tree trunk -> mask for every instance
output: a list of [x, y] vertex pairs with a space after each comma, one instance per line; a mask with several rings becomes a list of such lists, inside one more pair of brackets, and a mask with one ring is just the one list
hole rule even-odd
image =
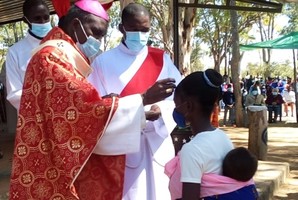
[[[241, 93], [239, 77], [240, 77], [240, 68], [239, 70], [240, 62], [239, 40], [238, 25], [238, 18], [237, 11], [233, 10], [230, 11], [231, 20], [231, 24], [232, 42], [232, 50], [231, 69], [232, 81], [233, 83], [234, 93], [236, 101], [235, 105], [236, 111], [236, 125], [239, 127], [243, 126], [243, 122], [242, 101], [242, 97]], [[231, 1], [231, 3], [235, 5], [235, 1]]]
[[254, 112], [248, 110], [249, 126], [249, 130], [248, 149], [260, 160], [267, 160], [267, 142], [268, 138], [267, 131], [268, 124], [267, 119], [267, 109], [262, 111]]
[[13, 31], [15, 43], [18, 42], [19, 38], [18, 39], [17, 28], [16, 23], [18, 22], [15, 22], [12, 27], [13, 29]]
[[[190, 61], [192, 49], [191, 45], [193, 41], [194, 32], [193, 29], [195, 23], [196, 15], [196, 8], [180, 8], [179, 11], [179, 45], [180, 49], [179, 54], [179, 68], [180, 72], [184, 75], [188, 75], [190, 72]], [[192, 3], [195, 1], [193, 0], [189, 1], [187, 0], [183, 2]]]

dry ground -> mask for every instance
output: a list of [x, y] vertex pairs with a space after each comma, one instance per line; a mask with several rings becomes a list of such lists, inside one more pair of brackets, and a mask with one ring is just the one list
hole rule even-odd
[[[287, 123], [286, 121], [282, 121], [275, 124], [269, 124], [268, 131], [268, 154], [267, 159], [268, 161], [285, 162], [289, 163], [290, 167], [290, 174], [286, 181], [274, 195], [273, 200], [298, 200], [298, 123]], [[248, 130], [247, 128], [240, 128], [226, 127], [222, 129], [227, 131], [236, 146], [247, 146]], [[293, 122], [293, 118], [289, 120]]]

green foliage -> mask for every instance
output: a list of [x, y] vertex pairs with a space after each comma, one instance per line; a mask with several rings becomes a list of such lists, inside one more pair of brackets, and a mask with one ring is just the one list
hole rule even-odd
[[27, 25], [23, 22], [16, 22], [14, 23], [8, 24], [0, 26], [0, 43], [2, 47], [0, 50], [0, 72], [2, 69], [2, 67], [5, 60], [5, 56], [7, 52], [8, 47], [12, 46], [13, 44], [17, 42], [24, 37], [25, 33], [24, 29], [25, 30], [27, 30]]
[[201, 49], [199, 44], [197, 40], [194, 46], [196, 47], [194, 47], [191, 55], [191, 59], [190, 72], [199, 71], [201, 71], [205, 69], [205, 67], [203, 63], [202, 63], [200, 58], [202, 57], [204, 53], [203, 52]]
[[284, 14], [289, 18], [288, 25], [284, 27], [281, 33], [284, 34], [294, 31], [298, 31], [298, 4], [296, 3], [288, 3], [290, 4], [285, 4], [284, 9]]
[[250, 75], [257, 76], [268, 77], [266, 76], [277, 77], [275, 76], [284, 77], [293, 77], [293, 65], [291, 61], [287, 60], [284, 62], [279, 62], [281, 63], [275, 62], [273, 62], [267, 67], [261, 64], [253, 63], [248, 63], [248, 64], [245, 70], [244, 69], [241, 74], [243, 78], [244, 77], [248, 74]]
[[[196, 29], [196, 37], [207, 45], [210, 51], [209, 55], [213, 57], [215, 69], [219, 70], [221, 64], [224, 60], [225, 57], [230, 57], [227, 55], [231, 50], [232, 43], [231, 36], [232, 38], [231, 27], [230, 12], [226, 10], [206, 9], [200, 9], [197, 15], [198, 25]], [[240, 37], [240, 41], [244, 41], [244, 44], [252, 38], [248, 33], [256, 22], [258, 18], [259, 14], [254, 12], [238, 12], [238, 32]], [[220, 1], [222, 5], [226, 1]], [[213, 2], [218, 2], [217, 0]]]
[[119, 28], [118, 27], [118, 26], [121, 22], [121, 18], [120, 3], [117, 1], [116, 0], [108, 11], [109, 16], [110, 20], [109, 25], [109, 29]]

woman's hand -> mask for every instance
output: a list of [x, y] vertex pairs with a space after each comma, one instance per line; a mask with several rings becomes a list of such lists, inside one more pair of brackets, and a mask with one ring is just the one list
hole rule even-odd
[[158, 105], [154, 104], [155, 105], [152, 105], [149, 111], [145, 112], [146, 118], [146, 119], [150, 121], [154, 121], [158, 119], [161, 115], [161, 111]]

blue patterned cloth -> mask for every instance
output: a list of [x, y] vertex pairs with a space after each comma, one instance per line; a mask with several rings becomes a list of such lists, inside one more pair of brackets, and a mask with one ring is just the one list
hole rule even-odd
[[249, 185], [233, 192], [228, 193], [219, 195], [216, 195], [208, 197], [204, 197], [203, 200], [257, 200], [258, 198], [258, 193], [256, 189], [255, 185]]

